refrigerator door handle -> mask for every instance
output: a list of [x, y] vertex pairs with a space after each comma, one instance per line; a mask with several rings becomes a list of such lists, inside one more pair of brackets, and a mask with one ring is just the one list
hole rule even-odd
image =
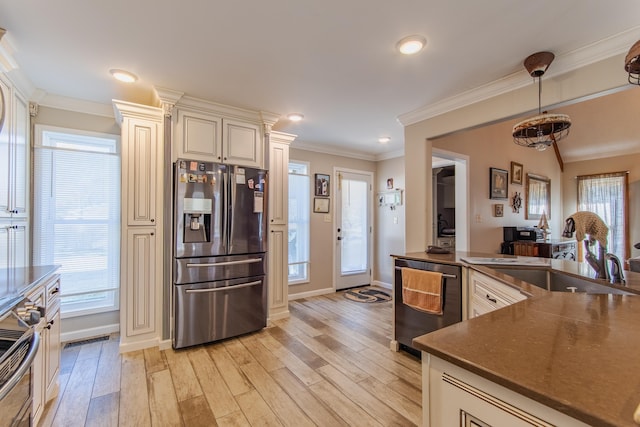
[[188, 263], [185, 265], [189, 268], [198, 267], [213, 267], [222, 266], [237, 265], [255, 263], [264, 261], [260, 258], [252, 258], [252, 259], [233, 261], [222, 262], [212, 263]]
[[229, 286], [218, 288], [194, 289], [188, 289], [184, 292], [189, 293], [207, 293], [223, 291], [228, 290], [234, 290], [242, 288], [250, 287], [259, 285], [263, 283], [262, 281], [255, 281], [242, 284]]

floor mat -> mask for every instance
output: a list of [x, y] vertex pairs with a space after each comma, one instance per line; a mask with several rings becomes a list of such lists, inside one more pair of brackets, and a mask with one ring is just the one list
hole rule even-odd
[[364, 288], [358, 289], [349, 290], [344, 293], [345, 298], [352, 301], [364, 303], [371, 303], [386, 302], [391, 300], [391, 297], [389, 293], [380, 290], [369, 288]]

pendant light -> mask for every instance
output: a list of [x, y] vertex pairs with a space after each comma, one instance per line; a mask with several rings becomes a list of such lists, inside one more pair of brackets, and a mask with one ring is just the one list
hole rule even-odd
[[566, 136], [568, 135], [571, 121], [568, 115], [562, 114], [551, 114], [541, 111], [541, 97], [542, 89], [541, 78], [555, 57], [553, 53], [549, 52], [538, 52], [526, 58], [524, 62], [525, 67], [531, 76], [538, 79], [538, 115], [519, 122], [513, 128], [512, 134], [515, 143], [519, 145], [543, 151]]
[[628, 73], [628, 80], [630, 84], [640, 85], [640, 39], [631, 47], [628, 53], [625, 58], [625, 69]]

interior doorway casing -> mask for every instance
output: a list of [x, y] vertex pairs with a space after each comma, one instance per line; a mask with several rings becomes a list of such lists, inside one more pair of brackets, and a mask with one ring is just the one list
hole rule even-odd
[[[455, 165], [455, 245], [456, 251], [468, 251], [470, 246], [470, 222], [468, 213], [469, 211], [469, 180], [468, 176], [469, 164], [469, 156], [444, 150], [434, 147], [432, 150], [432, 168]], [[431, 244], [435, 244], [437, 237], [437, 233], [432, 233]], [[432, 223], [437, 220], [437, 216], [433, 216]]]

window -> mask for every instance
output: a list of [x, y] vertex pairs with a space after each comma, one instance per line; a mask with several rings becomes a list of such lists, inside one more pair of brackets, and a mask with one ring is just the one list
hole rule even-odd
[[609, 227], [608, 244], [607, 251], [614, 254], [623, 262], [629, 257], [628, 239], [625, 233], [628, 216], [627, 197], [628, 179], [626, 172], [583, 176], [578, 176], [578, 210], [592, 212], [601, 217], [605, 224]]
[[118, 306], [120, 239], [120, 175], [119, 136], [93, 133], [37, 125], [35, 133], [34, 160], [34, 232], [33, 265], [61, 265], [61, 313], [67, 317], [116, 310]]
[[289, 204], [288, 217], [288, 281], [290, 285], [298, 283], [308, 282], [309, 278], [309, 249], [310, 243], [309, 234], [310, 206], [311, 202], [310, 197], [310, 184], [309, 167], [308, 163], [291, 161], [289, 164], [289, 172], [288, 179], [289, 191], [288, 200]]

